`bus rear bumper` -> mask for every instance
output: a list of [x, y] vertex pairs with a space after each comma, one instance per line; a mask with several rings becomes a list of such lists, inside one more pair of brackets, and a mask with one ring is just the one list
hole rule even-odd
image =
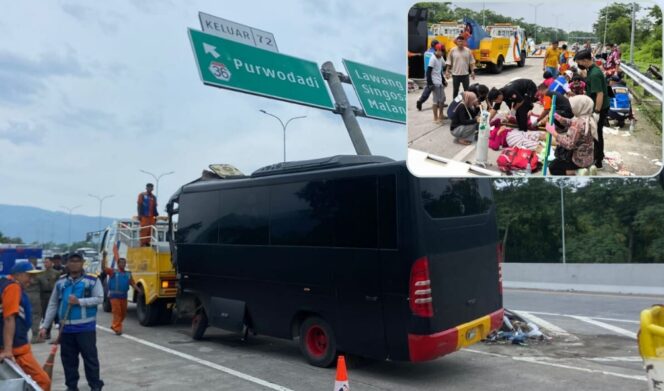
[[432, 360], [476, 343], [487, 337], [492, 331], [497, 329], [501, 326], [504, 314], [504, 309], [501, 309], [483, 317], [471, 321], [453, 328], [433, 334], [425, 335], [408, 334], [408, 341], [410, 360], [414, 362]]

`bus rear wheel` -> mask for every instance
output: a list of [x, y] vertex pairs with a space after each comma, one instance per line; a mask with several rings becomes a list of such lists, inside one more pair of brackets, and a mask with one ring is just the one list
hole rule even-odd
[[192, 339], [197, 340], [201, 340], [208, 326], [208, 319], [206, 313], [204, 309], [200, 309], [194, 316], [192, 319], [191, 328], [191, 335]]
[[326, 321], [318, 317], [309, 317], [301, 324], [299, 336], [300, 350], [307, 360], [311, 365], [324, 368], [332, 365], [336, 358], [336, 340], [331, 327]]

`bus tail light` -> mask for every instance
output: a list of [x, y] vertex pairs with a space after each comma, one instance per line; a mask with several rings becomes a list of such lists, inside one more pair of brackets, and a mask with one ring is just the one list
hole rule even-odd
[[411, 311], [415, 315], [423, 317], [433, 317], [433, 310], [431, 290], [431, 282], [429, 274], [428, 257], [423, 257], [416, 260], [412, 266], [411, 270], [409, 290], [409, 299]]
[[504, 253], [503, 252], [503, 247], [501, 242], [498, 242], [497, 247], [497, 252], [498, 274], [498, 290], [501, 295], [503, 294], [503, 285], [502, 266]]

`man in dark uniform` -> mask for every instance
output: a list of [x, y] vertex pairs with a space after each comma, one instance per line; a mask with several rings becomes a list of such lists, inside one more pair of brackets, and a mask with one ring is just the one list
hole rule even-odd
[[531, 79], [516, 79], [499, 89], [494, 88], [488, 93], [487, 100], [492, 107], [490, 111], [490, 120], [494, 117], [500, 108], [503, 102], [510, 108], [510, 111], [514, 110], [519, 131], [528, 131], [528, 113], [534, 108], [533, 104], [537, 99], [537, 86]]
[[610, 105], [608, 93], [608, 85], [604, 74], [600, 68], [595, 65], [590, 51], [582, 50], [575, 55], [574, 60], [580, 70], [587, 70], [586, 85], [586, 95], [592, 98], [595, 104], [594, 113], [599, 115], [597, 130], [598, 139], [594, 141], [595, 167], [602, 168], [604, 156], [604, 149], [603, 128], [607, 119]]

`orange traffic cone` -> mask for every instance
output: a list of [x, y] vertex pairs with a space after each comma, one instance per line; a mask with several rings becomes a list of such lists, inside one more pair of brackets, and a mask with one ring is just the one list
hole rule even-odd
[[336, 377], [334, 391], [348, 391], [350, 390], [347, 373], [345, 359], [343, 355], [338, 356]]

